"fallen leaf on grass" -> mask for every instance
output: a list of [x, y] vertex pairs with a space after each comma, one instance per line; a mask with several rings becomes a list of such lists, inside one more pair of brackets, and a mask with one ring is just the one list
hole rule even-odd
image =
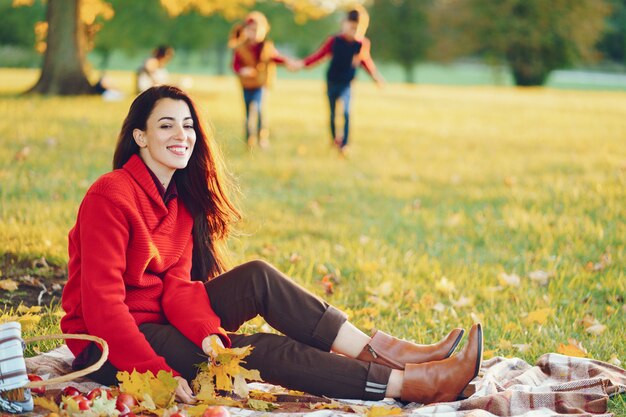
[[460, 308], [469, 306], [473, 305], [473, 300], [474, 299], [463, 296], [462, 296], [457, 300], [452, 302], [452, 303], [455, 307]]
[[17, 316], [17, 320], [21, 325], [23, 330], [29, 330], [35, 327], [41, 321], [42, 317], [42, 316], [34, 314], [25, 314], [18, 317]]
[[549, 280], [552, 276], [553, 274], [550, 273], [542, 270], [537, 270], [529, 273], [529, 277], [531, 281], [536, 282], [541, 285], [544, 286], [548, 284]]
[[600, 335], [606, 330], [606, 326], [602, 324], [598, 323], [599, 324], [592, 325], [585, 329], [586, 332], [591, 334], [594, 335]]
[[516, 274], [508, 274], [503, 272], [499, 274], [498, 279], [501, 285], [506, 286], [519, 287], [521, 282], [520, 277]]
[[443, 276], [435, 285], [436, 290], [445, 294], [450, 294], [456, 291], [456, 289], [455, 284], [447, 279], [447, 277]]
[[432, 306], [432, 309], [436, 311], [441, 313], [441, 312], [445, 311], [445, 305], [439, 302]]
[[523, 353], [527, 352], [531, 347], [531, 345], [527, 344], [514, 344], [512, 345], [518, 352]]
[[572, 338], [568, 339], [568, 345], [560, 343], [557, 349], [557, 352], [564, 355], [578, 357], [587, 357], [588, 352], [579, 342]]
[[522, 321], [527, 325], [535, 323], [542, 325], [546, 323], [549, 316], [555, 313], [553, 308], [542, 308], [544, 309], [539, 309], [529, 313]]
[[600, 323], [593, 315], [587, 314], [580, 322], [586, 332], [595, 335], [600, 335], [606, 330], [606, 326]]
[[489, 359], [493, 357], [494, 357], [496, 351], [492, 349], [493, 350], [484, 350], [483, 353], [483, 358], [485, 359]]
[[608, 253], [606, 253], [601, 256], [600, 261], [595, 263], [591, 261], [590, 261], [585, 265], [585, 269], [590, 272], [598, 272], [604, 270], [605, 268], [611, 264], [611, 255]]
[[0, 280], [0, 289], [11, 292], [16, 291], [18, 288], [18, 284], [16, 281], [9, 279], [3, 279], [5, 280]]
[[366, 288], [367, 292], [373, 295], [381, 297], [386, 297], [392, 295], [394, 288], [393, 282], [389, 280], [382, 282], [379, 286], [374, 288], [368, 287]]
[[332, 295], [334, 292], [334, 286], [332, 278], [332, 274], [328, 274], [323, 277], [322, 278], [320, 282], [323, 288], [326, 295]]
[[511, 342], [507, 340], [501, 339], [499, 342], [498, 348], [501, 350], [508, 350], [512, 349], [513, 346]]
[[31, 148], [29, 146], [25, 146], [17, 152], [14, 156], [14, 160], [16, 161], [21, 162], [27, 159], [31, 152]]
[[27, 307], [21, 303], [16, 310], [17, 313], [22, 314], [37, 314], [41, 312], [42, 308], [41, 306], [35, 306]]
[[435, 304], [435, 300], [434, 296], [430, 293], [426, 293], [421, 296], [419, 302], [414, 305], [418, 308], [416, 309], [423, 308], [427, 308], [431, 307]]
[[516, 323], [510, 322], [506, 324], [503, 329], [505, 331], [513, 331], [519, 329], [519, 327]]

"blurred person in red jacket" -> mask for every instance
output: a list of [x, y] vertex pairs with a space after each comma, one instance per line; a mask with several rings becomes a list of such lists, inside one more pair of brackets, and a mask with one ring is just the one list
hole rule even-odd
[[280, 54], [271, 40], [266, 38], [270, 28], [269, 22], [263, 13], [254, 10], [248, 14], [243, 22], [234, 25], [229, 36], [228, 46], [233, 49], [233, 60], [232, 67], [239, 79], [243, 92], [245, 112], [245, 133], [248, 147], [254, 146], [257, 141], [261, 148], [267, 148], [270, 143], [266, 112], [264, 108], [265, 97], [267, 93], [267, 88], [271, 86], [275, 77], [275, 64], [285, 64], [290, 65], [291, 61], [286, 57]]

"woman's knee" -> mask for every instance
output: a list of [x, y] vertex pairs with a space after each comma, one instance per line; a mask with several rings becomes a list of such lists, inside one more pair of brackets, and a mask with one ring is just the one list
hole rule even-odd
[[268, 262], [261, 260], [254, 260], [241, 265], [246, 270], [246, 274], [253, 283], [257, 292], [265, 292], [262, 290], [268, 289], [278, 282], [282, 281], [285, 277], [281, 272]]
[[263, 260], [252, 260], [241, 265], [242, 268], [244, 268], [252, 274], [256, 275], [259, 274], [264, 275], [273, 274], [279, 271], [275, 267], [267, 262]]

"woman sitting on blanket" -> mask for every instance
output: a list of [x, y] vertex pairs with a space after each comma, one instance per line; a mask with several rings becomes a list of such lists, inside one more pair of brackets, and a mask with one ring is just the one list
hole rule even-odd
[[[329, 397], [377, 400], [390, 397], [425, 403], [455, 400], [478, 372], [482, 357], [482, 331], [479, 323], [471, 327], [466, 348], [452, 356], [465, 331], [454, 328], [444, 339], [432, 345], [418, 345], [378, 331], [370, 338], [347, 320], [346, 314], [313, 295], [266, 262], [254, 260], [227, 271], [219, 248], [240, 214], [229, 199], [218, 152], [202, 124], [195, 104], [187, 94], [174, 86], [152, 87], [136, 97], [122, 126], [113, 158], [113, 171], [100, 177], [89, 189], [79, 209], [76, 223], [69, 234], [69, 277], [61, 302], [66, 314], [60, 323], [64, 333], [89, 333], [107, 340], [110, 348], [109, 360], [90, 377], [104, 385], [115, 385], [118, 370], [156, 373], [161, 370], [172, 372], [178, 381], [177, 399], [188, 404], [196, 401], [188, 383], [196, 376], [197, 364], [205, 361], [214, 341], [225, 347], [254, 346], [245, 366], [258, 371], [265, 382]], [[101, 355], [97, 345], [83, 341], [67, 341], [75, 357], [74, 368], [81, 369], [95, 362]], [[260, 314], [269, 324], [283, 334], [235, 334], [240, 325]]]

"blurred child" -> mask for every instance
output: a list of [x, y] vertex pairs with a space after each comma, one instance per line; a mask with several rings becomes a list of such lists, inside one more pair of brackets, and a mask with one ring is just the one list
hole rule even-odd
[[169, 73], [165, 67], [174, 55], [174, 50], [171, 46], [161, 45], [153, 50], [152, 55], [144, 61], [141, 67], [137, 70], [136, 77], [136, 91], [138, 94], [153, 86], [162, 85], [168, 83]]
[[[300, 62], [298, 66], [310, 67], [327, 57], [332, 57], [327, 71], [327, 92], [330, 109], [330, 120], [331, 140], [343, 155], [349, 139], [349, 131], [351, 92], [351, 83], [355, 76], [356, 70], [359, 66], [363, 66], [377, 84], [382, 85], [384, 80], [378, 72], [370, 54], [370, 40], [364, 36], [369, 23], [369, 16], [365, 8], [359, 7], [350, 10], [342, 21], [340, 33], [329, 37], [318, 50]], [[343, 134], [337, 134], [336, 129], [335, 114], [336, 104], [340, 99], [343, 103], [344, 126]]]
[[290, 60], [278, 53], [272, 41], [265, 39], [270, 28], [266, 16], [256, 10], [249, 13], [243, 23], [236, 24], [231, 31], [228, 46], [233, 49], [233, 70], [238, 76], [242, 87], [246, 116], [245, 133], [248, 146], [252, 147], [257, 140], [260, 147], [266, 149], [269, 145], [269, 131], [267, 125], [265, 112], [263, 106], [266, 87], [270, 86], [275, 75], [275, 64], [287, 64]]

